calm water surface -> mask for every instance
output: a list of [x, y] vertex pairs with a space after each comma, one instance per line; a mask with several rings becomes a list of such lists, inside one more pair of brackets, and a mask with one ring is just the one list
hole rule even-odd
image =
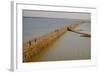
[[[86, 59], [90, 59], [91, 55], [91, 49], [90, 44], [91, 46], [90, 41], [91, 43], [90, 38], [84, 37], [80, 37], [80, 35], [72, 32], [66, 32], [65, 34], [61, 36], [58, 40], [54, 42], [54, 44], [48, 48], [48, 50], [41, 59], [41, 61], [49, 61], [64, 60], [75, 60]], [[69, 24], [76, 21], [80, 21], [79, 20], [71, 19], [65, 19], [49, 18], [42, 18], [36, 17], [32, 18], [28, 17], [24, 17], [23, 20], [23, 41], [25, 42], [29, 40], [30, 39], [35, 39], [33, 38], [41, 36], [56, 29], [57, 28], [61, 27], [66, 24]], [[77, 31], [81, 31], [83, 30], [89, 32], [90, 32], [90, 23], [83, 23], [85, 24], [81, 24], [80, 28], [77, 29]]]

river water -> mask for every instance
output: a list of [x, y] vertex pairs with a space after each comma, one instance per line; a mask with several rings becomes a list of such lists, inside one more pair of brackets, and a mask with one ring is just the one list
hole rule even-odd
[[[41, 61], [51, 61], [66, 60], [74, 60], [89, 59], [91, 58], [91, 43], [90, 38], [86, 37], [80, 37], [80, 35], [76, 33], [68, 31], [69, 32], [67, 32], [54, 42], [54, 44], [48, 48], [48, 51], [46, 52], [45, 53], [40, 60]], [[76, 21], [81, 21], [79, 20], [73, 19], [69, 19], [53, 18], [33, 17], [23, 17], [23, 41], [25, 42], [27, 41], [43, 35], [49, 32], [53, 31], [57, 28], [62, 27], [66, 24], [66, 25]], [[75, 30], [79, 31], [83, 31], [90, 32], [90, 23], [82, 23], [80, 27]]]

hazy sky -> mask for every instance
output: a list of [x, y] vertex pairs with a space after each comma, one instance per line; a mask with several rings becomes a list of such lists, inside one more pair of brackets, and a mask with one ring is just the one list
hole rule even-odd
[[76, 19], [89, 20], [91, 19], [91, 14], [89, 13], [81, 13], [77, 12], [79, 13], [73, 12], [56, 12], [52, 11], [54, 12], [46, 11], [37, 11], [27, 10], [23, 10], [23, 16], [28, 17], [43, 17], [56, 18], [63, 18], [72, 19]]

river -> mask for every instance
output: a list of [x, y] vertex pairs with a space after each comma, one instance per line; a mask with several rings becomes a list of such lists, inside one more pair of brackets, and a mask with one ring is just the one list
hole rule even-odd
[[[68, 31], [57, 40], [53, 43], [53, 45], [48, 48], [48, 52], [47, 50], [44, 55], [43, 55], [39, 61], [51, 61], [66, 60], [74, 60], [89, 59], [91, 58], [91, 39], [87, 37], [80, 37], [80, 35], [76, 33]], [[81, 21], [79, 20], [73, 19], [69, 19], [55, 18], [51, 18], [35, 17], [23, 17], [23, 42], [25, 42], [31, 39], [33, 39], [37, 37], [41, 36], [49, 32], [53, 31], [57, 28], [62, 27], [66, 24], [66, 25], [76, 21]], [[82, 23], [80, 27], [75, 30], [80, 31], [84, 31], [89, 32], [91, 31], [90, 27], [91, 27], [90, 23]]]

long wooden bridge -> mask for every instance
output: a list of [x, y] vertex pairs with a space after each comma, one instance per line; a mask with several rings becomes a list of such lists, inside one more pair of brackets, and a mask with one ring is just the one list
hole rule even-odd
[[56, 42], [54, 41], [60, 38], [58, 37], [60, 37], [65, 33], [70, 30], [67, 29], [71, 28], [69, 29], [74, 29], [78, 27], [80, 24], [80, 22], [75, 22], [77, 23], [73, 23], [68, 25], [63, 25], [65, 26], [58, 28], [60, 29], [56, 29], [53, 31], [41, 36], [28, 41], [28, 42], [23, 43], [23, 62], [33, 62], [34, 61], [34, 57], [46, 48], [47, 48], [52, 45], [52, 43]]

